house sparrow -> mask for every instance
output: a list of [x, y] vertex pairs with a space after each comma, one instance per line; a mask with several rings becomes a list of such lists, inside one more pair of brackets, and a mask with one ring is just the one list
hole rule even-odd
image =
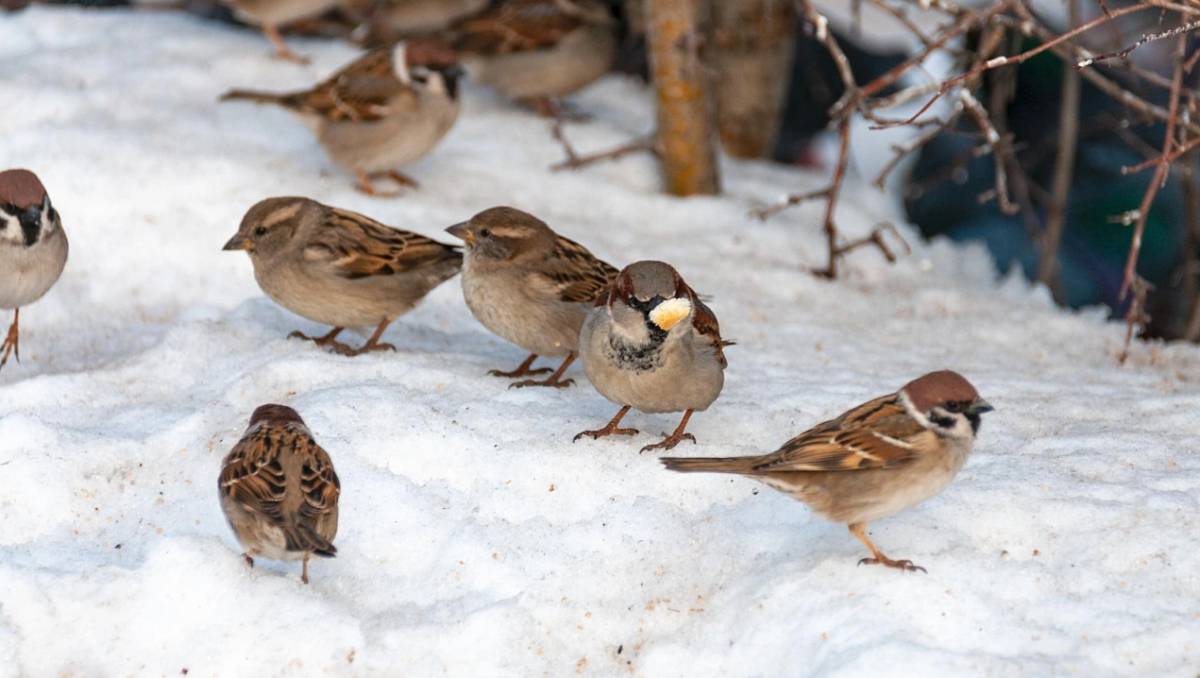
[[514, 383], [514, 387], [535, 386], [565, 387], [574, 381], [559, 379], [576, 357], [580, 331], [589, 310], [607, 291], [619, 271], [593, 256], [586, 248], [555, 233], [536, 216], [508, 207], [493, 207], [445, 230], [466, 243], [462, 282], [466, 303], [476, 318], [488, 329], [532, 354], [515, 370], [510, 372], [493, 371], [489, 374], [504, 377], [517, 377], [550, 372], [548, 368], [531, 371], [530, 366], [539, 355], [566, 359], [546, 381], [527, 380]]
[[14, 309], [14, 319], [0, 348], [0, 369], [12, 354], [19, 360], [19, 308], [40, 299], [54, 284], [60, 276], [68, 257], [68, 241], [58, 213], [53, 207], [47, 192], [35, 173], [22, 169], [0, 171], [0, 309]]
[[893, 394], [874, 399], [793, 438], [775, 452], [760, 456], [725, 458], [662, 458], [667, 468], [675, 471], [731, 473], [748, 476], [809, 505], [816, 513], [829, 520], [848, 524], [849, 529], [874, 555], [859, 562], [911, 570], [926, 571], [907, 560], [893, 560], [885, 556], [866, 536], [866, 524], [905, 510], [943, 491], [950, 483], [968, 458], [981, 422], [981, 415], [993, 409], [964, 377], [952, 371], [937, 371], [918, 378]]
[[453, 63], [454, 55], [444, 46], [429, 41], [408, 50], [403, 42], [392, 49], [379, 49], [367, 52], [310, 90], [281, 94], [233, 89], [221, 96], [221, 100], [247, 100], [280, 105], [297, 115], [312, 129], [322, 147], [335, 163], [357, 174], [360, 190], [372, 195], [376, 194], [371, 179], [387, 176], [401, 185], [418, 186], [415, 181], [396, 170], [423, 157], [440, 141], [456, 122], [460, 107], [458, 87], [462, 69]]
[[[274, 302], [311, 321], [334, 326], [331, 332], [321, 337], [309, 337], [295, 331], [288, 336], [311, 340], [321, 346], [332, 346], [337, 352], [348, 356], [395, 347], [377, 341], [390, 322], [412, 310], [431, 290], [460, 271], [463, 256], [457, 247], [440, 243], [413, 232], [392, 228], [359, 214], [300, 197], [277, 197], [260, 201], [245, 214], [237, 233], [224, 246], [223, 250], [248, 250], [259, 286]], [[355, 350], [335, 339], [346, 326], [377, 326], [365, 345]]]
[[473, 79], [492, 88], [507, 98], [532, 102], [543, 114], [557, 115], [553, 100], [582, 89], [607, 73], [618, 52], [616, 24], [605, 3], [595, 0], [497, 0], [485, 11], [462, 20], [449, 30], [450, 40]]
[[308, 583], [308, 561], [311, 555], [334, 557], [337, 551], [332, 542], [337, 532], [340, 482], [327, 452], [318, 445], [299, 414], [292, 408], [276, 404], [259, 406], [253, 413], [246, 432], [223, 461], [218, 486], [221, 507], [233, 532], [244, 549], [245, 560], [253, 567], [253, 557], [261, 555], [274, 560], [303, 560], [302, 581]]
[[302, 19], [317, 16], [339, 4], [339, 0], [223, 0], [238, 19], [247, 23], [259, 26], [264, 36], [276, 50], [275, 57], [302, 64], [308, 63], [308, 59], [292, 52], [279, 32], [277, 27]]
[[640, 261], [621, 270], [609, 292], [589, 314], [580, 332], [579, 351], [586, 375], [601, 395], [623, 407], [604, 429], [580, 432], [574, 440], [583, 436], [632, 435], [638, 431], [616, 427], [631, 407], [649, 413], [684, 411], [684, 415], [676, 431], [661, 442], [641, 449], [671, 449], [684, 439], [696, 440], [694, 436], [683, 432], [693, 412], [706, 410], [720, 394], [727, 362], [722, 348], [732, 343], [721, 341], [717, 318], [670, 265], [655, 261]]

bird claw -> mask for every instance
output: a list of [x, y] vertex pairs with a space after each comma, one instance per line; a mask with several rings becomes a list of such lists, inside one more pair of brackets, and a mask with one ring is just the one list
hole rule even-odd
[[665, 439], [659, 443], [645, 446], [638, 452], [640, 454], [653, 449], [663, 449], [668, 450], [672, 449], [684, 440], [690, 440], [694, 444], [698, 444], [695, 437], [690, 433], [685, 433], [677, 437], [673, 436], [668, 436], [664, 432]]
[[497, 370], [491, 370], [486, 373], [489, 375], [504, 378], [512, 378], [550, 373], [554, 369], [548, 368], [530, 369], [523, 370], [519, 369], [508, 372]]
[[367, 353], [377, 351], [390, 350], [394, 352], [397, 350], [394, 345], [387, 343], [368, 344], [356, 349], [352, 349], [347, 344], [335, 343], [333, 345], [335, 352], [348, 357], [353, 357]]
[[244, 558], [249, 567], [253, 568], [255, 564], [253, 558], [247, 554], [243, 554], [243, 558]]
[[526, 380], [510, 384], [508, 388], [522, 388], [530, 386], [539, 386], [559, 388], [564, 388], [575, 384], [573, 379], [551, 381], [548, 379], [546, 380]]
[[881, 564], [889, 567], [906, 571], [919, 571], [923, 573], [928, 573], [925, 568], [915, 565], [909, 560], [898, 560], [871, 558], [864, 558], [857, 562], [860, 567], [863, 564]]
[[576, 435], [572, 440], [573, 443], [585, 436], [589, 436], [594, 439], [597, 439], [611, 435], [636, 435], [640, 432], [635, 429], [611, 428], [583, 431]]

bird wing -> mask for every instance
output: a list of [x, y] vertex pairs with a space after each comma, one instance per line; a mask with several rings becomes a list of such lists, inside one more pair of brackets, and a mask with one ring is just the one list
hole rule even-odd
[[768, 473], [794, 471], [848, 471], [895, 467], [910, 463], [928, 443], [926, 437], [934, 435], [908, 414], [895, 394], [876, 399], [852, 409], [836, 419], [821, 424], [793, 438], [774, 453], [766, 456], [753, 468], [752, 473]]
[[462, 52], [494, 55], [535, 50], [551, 47], [584, 22], [581, 17], [565, 11], [561, 0], [512, 0], [496, 5], [482, 13], [466, 19], [458, 24], [454, 47]]
[[311, 262], [328, 264], [339, 277], [354, 279], [407, 272], [437, 264], [452, 259], [462, 259], [457, 247], [441, 243], [416, 233], [390, 227], [358, 214], [330, 207], [329, 214], [305, 247], [304, 258]]
[[723, 350], [725, 346], [734, 345], [731, 341], [721, 340], [718, 320], [710, 308], [702, 302], [699, 295], [689, 287], [688, 292], [694, 308], [693, 319], [693, 325], [696, 332], [706, 339], [713, 348], [723, 368], [728, 366], [727, 360]]
[[405, 106], [417, 107], [417, 93], [411, 85], [401, 81], [395, 72], [392, 51], [388, 49], [375, 49], [350, 63], [310, 90], [290, 95], [285, 102], [300, 110], [331, 120], [348, 120], [358, 122], [379, 120], [390, 112]]
[[581, 245], [561, 236], [557, 236], [553, 254], [535, 274], [551, 286], [562, 302], [592, 303], [605, 296], [619, 272], [616, 268], [599, 259]]

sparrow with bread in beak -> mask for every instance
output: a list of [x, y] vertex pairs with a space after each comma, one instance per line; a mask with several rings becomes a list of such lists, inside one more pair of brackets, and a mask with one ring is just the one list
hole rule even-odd
[[964, 465], [972, 449], [984, 413], [993, 409], [964, 377], [950, 370], [925, 374], [894, 393], [864, 403], [793, 438], [775, 452], [760, 456], [725, 458], [662, 458], [667, 468], [675, 471], [728, 473], [748, 476], [809, 505], [817, 514], [829, 520], [848, 524], [849, 529], [874, 555], [859, 562], [909, 570], [925, 570], [908, 560], [893, 560], [884, 555], [866, 536], [866, 524], [911, 508], [943, 491]]
[[659, 261], [640, 261], [621, 270], [609, 292], [589, 314], [580, 332], [579, 351], [586, 375], [599, 393], [622, 408], [605, 428], [578, 433], [575, 440], [583, 436], [632, 435], [638, 431], [617, 426], [631, 407], [648, 413], [685, 412], [678, 428], [661, 442], [641, 449], [671, 449], [684, 439], [696, 440], [692, 434], [683, 432], [693, 412], [706, 410], [720, 394], [727, 364], [723, 348], [731, 343], [721, 340], [717, 318], [672, 266]]

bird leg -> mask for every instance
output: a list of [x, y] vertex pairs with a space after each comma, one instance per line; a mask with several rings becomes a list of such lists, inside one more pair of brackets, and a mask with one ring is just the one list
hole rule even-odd
[[309, 59], [299, 55], [292, 51], [288, 46], [282, 36], [274, 25], [265, 23], [260, 27], [264, 36], [274, 47], [276, 51], [274, 57], [303, 65], [309, 63]]
[[3, 343], [0, 343], [0, 351], [3, 355], [0, 359], [0, 369], [7, 361], [10, 354], [13, 354], [19, 363], [19, 308], [14, 311], [14, 318]]
[[544, 380], [525, 380], [511, 384], [509, 388], [520, 388], [530, 386], [545, 386], [559, 388], [563, 388], [575, 383], [571, 378], [560, 382], [560, 378], [567, 368], [576, 358], [576, 354], [572, 351], [561, 365], [551, 376]]
[[907, 571], [916, 571], [927, 572], [923, 567], [917, 566], [908, 560], [893, 560], [886, 557], [868, 538], [865, 531], [866, 525], [862, 523], [852, 523], [848, 525], [848, 530], [868, 547], [875, 557], [861, 559], [858, 564], [881, 564], [893, 568], [901, 569]]
[[696, 439], [692, 434], [683, 432], [694, 410], [689, 409], [685, 413], [680, 423], [675, 431], [669, 436], [659, 443], [645, 446], [641, 449], [639, 453], [655, 449], [664, 449], [668, 450], [672, 449], [681, 442], [686, 439], [691, 440], [695, 445]]
[[243, 553], [242, 555], [249, 567], [254, 568], [254, 561], [252, 557], [247, 553]]
[[526, 100], [526, 103], [536, 112], [543, 117], [552, 119], [559, 123], [564, 122], [585, 122], [590, 120], [591, 116], [568, 105], [559, 99], [550, 97], [536, 97]]
[[308, 570], [308, 563], [310, 554], [306, 552], [303, 558], [302, 567], [302, 583], [307, 584], [309, 583]]
[[494, 376], [507, 378], [511, 378], [541, 374], [551, 372], [552, 368], [540, 368], [536, 370], [530, 369], [532, 364], [538, 356], [537, 354], [531, 354], [519, 367], [514, 370], [509, 372], [505, 372], [498, 370], [490, 370], [488, 374]]
[[347, 351], [352, 351], [349, 346], [335, 340], [338, 335], [345, 328], [341, 327], [335, 327], [327, 334], [320, 337], [314, 337], [306, 335], [298, 331], [294, 331], [288, 335], [288, 338], [298, 338], [311, 341], [317, 345], [322, 347], [329, 346], [339, 353], [343, 353]]
[[395, 351], [395, 346], [389, 343], [379, 343], [378, 340], [387, 327], [392, 321], [392, 319], [384, 319], [371, 336], [363, 346], [357, 349], [352, 349], [344, 344], [337, 345], [333, 348], [339, 354], [351, 357], [374, 351], [388, 350]]
[[[397, 171], [388, 171], [368, 173], [362, 170], [355, 170], [360, 183], [355, 187], [359, 191], [374, 197], [398, 197], [404, 193], [404, 187], [419, 188], [419, 182]], [[385, 178], [392, 180], [400, 187], [396, 190], [385, 192], [377, 191], [371, 180]]]
[[584, 431], [578, 434], [574, 437], [572, 442], [576, 442], [580, 438], [584, 436], [589, 436], [595, 439], [611, 435], [636, 435], [639, 431], [629, 428], [618, 428], [617, 426], [621, 420], [632, 407], [626, 404], [603, 429]]

